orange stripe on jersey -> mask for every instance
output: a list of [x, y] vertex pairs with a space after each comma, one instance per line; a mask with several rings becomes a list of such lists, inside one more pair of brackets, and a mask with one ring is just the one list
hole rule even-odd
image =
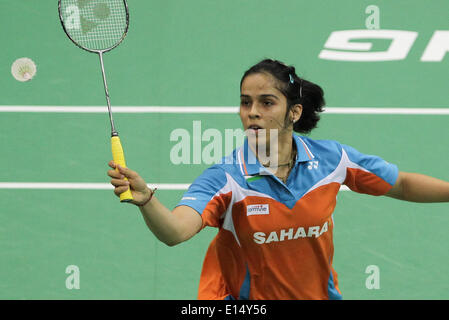
[[361, 193], [372, 194], [370, 195], [378, 196], [386, 194], [392, 187], [389, 183], [374, 174], [360, 169], [352, 168], [347, 168], [347, 174], [344, 183], [346, 185], [353, 191]]
[[220, 229], [217, 235], [210, 244], [205, 257], [201, 274], [198, 295], [198, 299], [203, 300], [214, 300], [223, 299], [229, 295], [234, 296], [232, 297], [238, 300], [240, 288], [244, 280], [246, 273], [245, 259], [240, 248], [236, 242], [232, 233], [224, 229]]
[[205, 257], [201, 274], [198, 292], [198, 300], [224, 300], [230, 293], [222, 275], [216, 249], [217, 235], [210, 244]]
[[220, 225], [220, 218], [223, 213], [225, 213], [230, 203], [232, 196], [231, 190], [230, 192], [217, 195], [212, 198], [206, 206], [201, 216], [203, 221], [202, 229], [206, 226], [219, 227]]
[[312, 160], [312, 157], [309, 152], [308, 149], [305, 144], [302, 140], [301, 138], [300, 141], [301, 141], [306, 152], [308, 157], [309, 157], [310, 160]]

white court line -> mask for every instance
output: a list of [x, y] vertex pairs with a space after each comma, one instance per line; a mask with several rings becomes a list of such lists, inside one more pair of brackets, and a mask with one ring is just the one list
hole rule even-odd
[[449, 115], [449, 108], [352, 108], [334, 107], [332, 108], [326, 108], [324, 113], [335, 114], [389, 114], [412, 115]]
[[[54, 183], [48, 182], [44, 183], [16, 182], [0, 182], [0, 189], [47, 189], [70, 190], [112, 190], [113, 186], [108, 183]], [[147, 184], [150, 189], [156, 188], [159, 190], [187, 190], [190, 184], [165, 184]], [[350, 189], [346, 186], [341, 186], [340, 191], [349, 191]]]
[[[113, 106], [112, 109], [113, 113], [232, 113], [237, 114], [239, 109], [238, 107], [197, 107], [185, 106], [187, 107], [179, 106], [140, 106], [136, 107], [130, 106]], [[0, 106], [0, 112], [38, 113], [107, 113], [108, 111], [107, 107], [91, 106]]]
[[[215, 114], [237, 114], [240, 107], [228, 106], [117, 106], [112, 108], [113, 113], [192, 113]], [[441, 108], [369, 108], [329, 107], [324, 109], [324, 113], [331, 114], [382, 114], [421, 115], [449, 115], [449, 107]], [[0, 106], [0, 112], [25, 113], [107, 113], [107, 107], [93, 106]]]
[[[48, 189], [71, 190], [112, 190], [113, 186], [108, 183], [57, 183], [47, 182], [43, 183], [19, 182], [0, 182], [0, 189]], [[150, 189], [156, 188], [159, 190], [187, 190], [190, 184], [147, 184]]]

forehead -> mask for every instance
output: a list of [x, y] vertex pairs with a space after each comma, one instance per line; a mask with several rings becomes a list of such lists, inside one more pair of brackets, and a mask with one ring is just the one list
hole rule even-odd
[[271, 75], [264, 73], [257, 73], [246, 76], [244, 80], [241, 87], [241, 95], [255, 96], [263, 94], [273, 94], [277, 96], [283, 95], [277, 88], [276, 85], [276, 80]]

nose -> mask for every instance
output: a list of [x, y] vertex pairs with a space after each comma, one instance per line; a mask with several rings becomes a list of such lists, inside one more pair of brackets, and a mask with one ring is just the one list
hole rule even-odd
[[253, 103], [249, 111], [248, 116], [251, 119], [256, 119], [260, 118], [261, 114], [260, 115], [259, 109], [257, 105], [257, 103]]

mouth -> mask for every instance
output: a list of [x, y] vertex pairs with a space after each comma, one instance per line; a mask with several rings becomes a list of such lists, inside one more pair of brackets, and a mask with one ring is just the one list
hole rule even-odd
[[250, 130], [255, 130], [253, 131], [258, 132], [258, 130], [263, 129], [263, 128], [257, 125], [251, 125], [247, 128]]

